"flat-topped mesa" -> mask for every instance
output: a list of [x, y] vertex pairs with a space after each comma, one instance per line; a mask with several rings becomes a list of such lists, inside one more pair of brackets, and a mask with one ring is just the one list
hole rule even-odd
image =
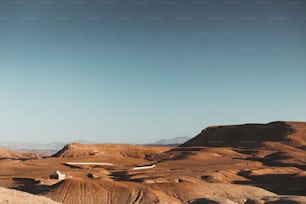
[[76, 143], [72, 143], [66, 145], [59, 151], [52, 156], [55, 157], [68, 157], [85, 156], [90, 156], [94, 155], [97, 151], [95, 149], [95, 145], [91, 145]]
[[71, 143], [73, 144], [68, 144], [55, 154], [52, 156], [55, 157], [65, 158], [82, 157], [96, 156], [121, 157], [146, 158], [153, 155], [163, 152], [167, 147], [146, 146], [127, 144], [89, 144]]
[[306, 122], [286, 122], [278, 121], [265, 124], [246, 124], [238, 125], [216, 126], [211, 126], [205, 129], [199, 134], [193, 138], [181, 145], [181, 147], [203, 146], [214, 147], [248, 147], [246, 148], [254, 147], [258, 147], [262, 144], [266, 142], [278, 142], [300, 148], [306, 147]]

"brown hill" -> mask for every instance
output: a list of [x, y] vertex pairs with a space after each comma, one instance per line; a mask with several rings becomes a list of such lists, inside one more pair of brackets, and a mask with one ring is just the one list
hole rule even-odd
[[42, 157], [38, 154], [34, 153], [22, 153], [10, 151], [2, 148], [0, 148], [0, 159], [39, 159]]
[[200, 146], [217, 147], [243, 147], [249, 148], [262, 146], [261, 145], [266, 142], [276, 142], [304, 149], [306, 146], [306, 122], [283, 122], [279, 121], [277, 122], [273, 122], [266, 124], [247, 124], [239, 125], [217, 126], [209, 127], [205, 129], [199, 134], [185, 143], [179, 146], [184, 147]]
[[68, 158], [83, 157], [94, 156], [98, 157], [100, 156], [105, 157], [105, 156], [118, 158], [119, 157], [126, 157], [137, 158], [142, 159], [151, 157], [153, 155], [158, 154], [164, 151], [169, 149], [169, 147], [146, 146], [137, 145], [121, 144], [87, 144], [73, 143], [67, 145], [57, 153], [53, 155], [53, 157]]
[[262, 196], [269, 197], [277, 197], [277, 195], [259, 188], [247, 186], [228, 184], [215, 184], [199, 181], [192, 182], [188, 181], [184, 182], [172, 183], [146, 184], [134, 182], [122, 182], [99, 180], [77, 179], [67, 179], [53, 186], [52, 189], [44, 195], [56, 201], [67, 204], [78, 203], [86, 203], [90, 204], [99, 203], [150, 203], [190, 203], [199, 198], [214, 198], [223, 197], [224, 202], [212, 202], [215, 203], [243, 203], [242, 201], [255, 198], [258, 199]]
[[159, 203], [161, 199], [167, 201], [170, 203], [179, 203], [179, 200], [167, 195], [161, 191], [150, 189], [141, 184], [128, 182], [117, 182], [102, 180], [94, 181], [96, 180], [80, 179], [68, 179], [61, 182], [53, 186], [51, 191], [44, 195], [52, 199], [66, 204], [83, 203], [93, 204], [98, 203]]
[[1, 148], [0, 149], [0, 158], [12, 158], [16, 156], [17, 156], [17, 155], [5, 149]]

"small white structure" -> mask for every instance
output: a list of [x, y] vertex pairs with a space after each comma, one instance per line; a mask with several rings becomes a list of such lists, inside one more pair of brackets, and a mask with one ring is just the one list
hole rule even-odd
[[137, 170], [150, 169], [155, 167], [157, 165], [153, 164], [155, 165], [141, 166], [137, 166], [133, 168], [133, 170]]
[[51, 179], [64, 180], [66, 176], [66, 175], [62, 173], [58, 170], [56, 172], [50, 175], [50, 177]]

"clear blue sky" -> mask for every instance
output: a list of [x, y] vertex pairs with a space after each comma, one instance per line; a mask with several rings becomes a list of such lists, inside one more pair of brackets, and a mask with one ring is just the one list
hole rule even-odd
[[277, 0], [264, 1], [166, 0], [117, 0], [98, 1], [44, 0], [0, 0], [0, 141], [46, 142], [84, 140], [103, 142], [128, 143], [148, 143], [164, 138], [183, 136], [193, 136], [209, 125], [246, 123], [253, 122], [262, 123], [278, 120], [289, 120], [306, 121], [306, 2]]

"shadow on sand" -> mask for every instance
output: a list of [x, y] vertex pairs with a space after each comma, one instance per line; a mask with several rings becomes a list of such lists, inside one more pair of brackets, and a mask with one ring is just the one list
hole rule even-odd
[[137, 175], [137, 174], [130, 175], [128, 172], [129, 171], [118, 171], [116, 172], [112, 172], [110, 176], [114, 179], [112, 180], [119, 181], [124, 181], [139, 182], [143, 182], [143, 178], [138, 178], [134, 179], [130, 177]]
[[306, 181], [306, 177], [295, 177], [296, 174], [276, 174], [254, 175], [250, 175], [251, 171], [242, 171], [238, 173], [238, 175], [250, 179], [247, 181], [236, 181], [233, 183], [238, 184], [249, 185], [256, 186], [281, 195], [296, 195], [305, 196], [306, 194], [306, 187], [305, 185]]
[[209, 199], [204, 198], [201, 198], [188, 202], [190, 204], [217, 204], [220, 203]]
[[17, 160], [22, 161], [35, 160], [35, 158], [14, 158], [4, 157], [0, 157], [0, 160]]
[[40, 181], [34, 179], [28, 178], [13, 178], [13, 180], [17, 185], [18, 186], [13, 188], [13, 189], [22, 191], [27, 192], [33, 194], [38, 194], [46, 192], [50, 190], [50, 186], [48, 185], [44, 185], [40, 183]]

